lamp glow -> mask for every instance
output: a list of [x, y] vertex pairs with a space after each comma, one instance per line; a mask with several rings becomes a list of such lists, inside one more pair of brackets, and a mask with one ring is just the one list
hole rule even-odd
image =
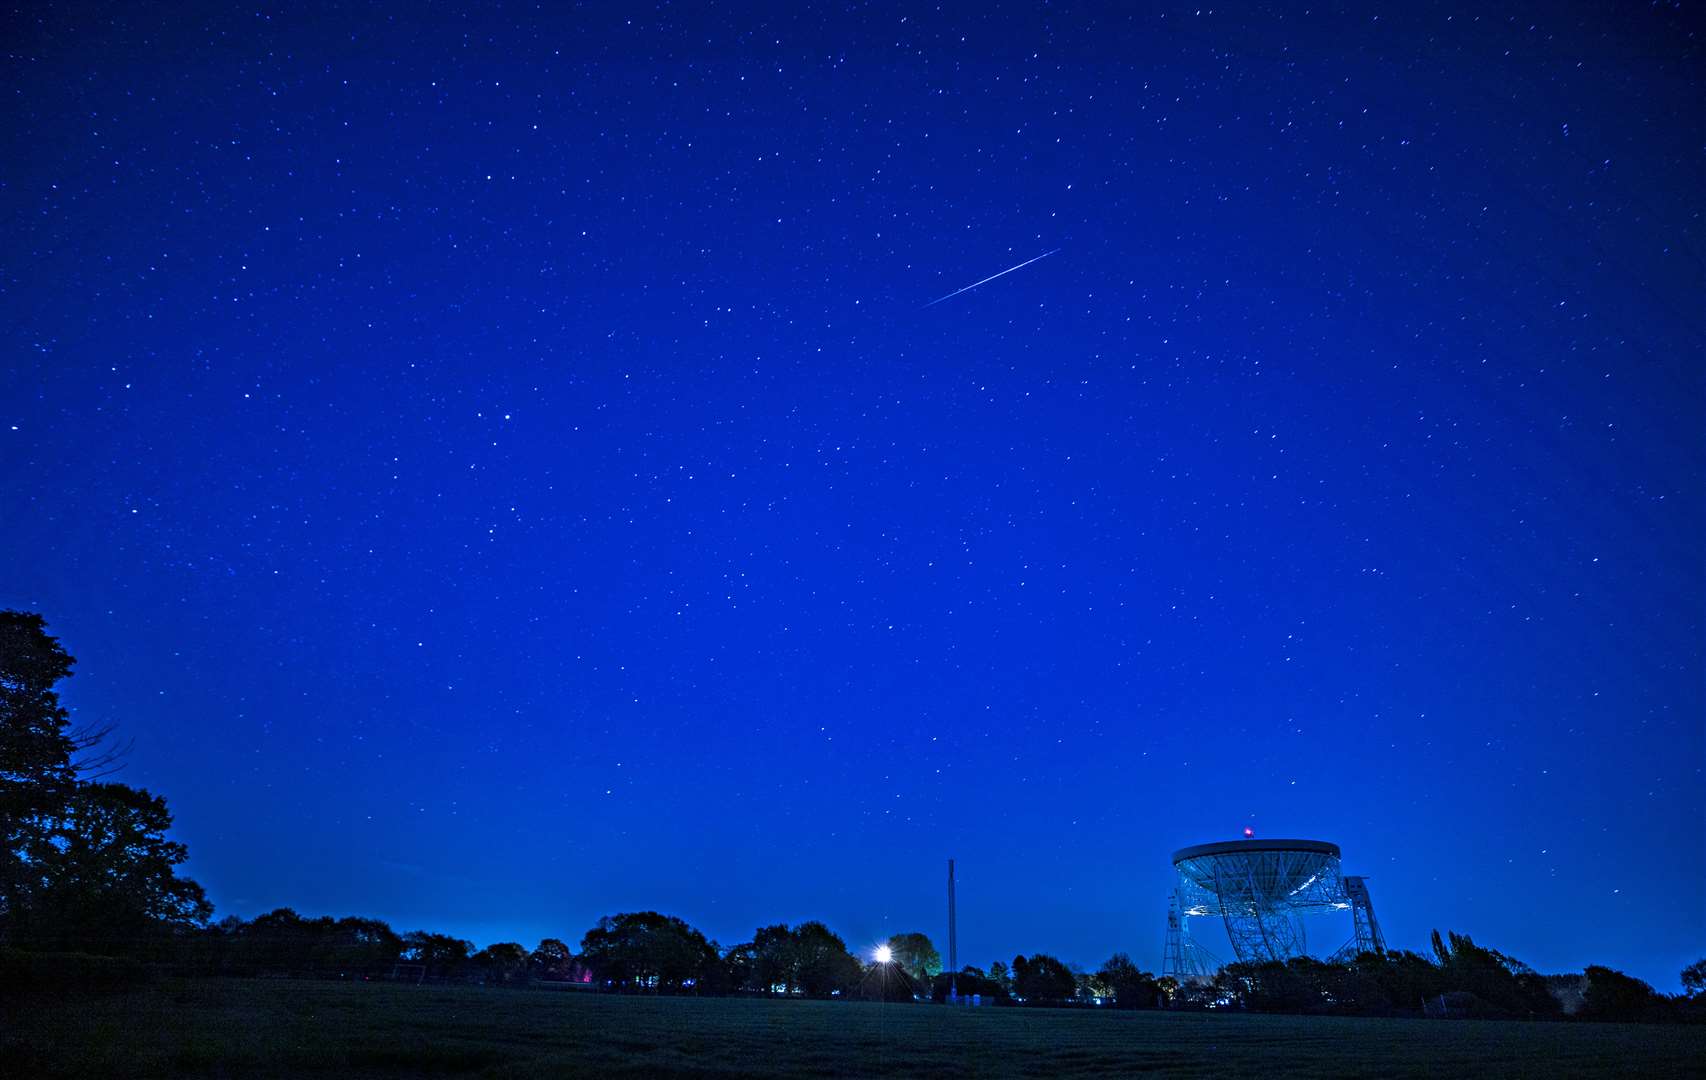
[[877, 947], [874, 952], [874, 958], [877, 963], [886, 964], [892, 960], [892, 950], [888, 945], [884, 944]]

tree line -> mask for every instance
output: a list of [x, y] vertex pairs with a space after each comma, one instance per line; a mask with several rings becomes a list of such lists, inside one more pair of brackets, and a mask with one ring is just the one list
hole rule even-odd
[[1601, 965], [1589, 965], [1581, 975], [1541, 975], [1521, 961], [1477, 944], [1467, 935], [1432, 933], [1430, 957], [1406, 950], [1363, 954], [1345, 963], [1330, 963], [1303, 956], [1283, 963], [1233, 963], [1223, 968], [1208, 982], [1181, 989], [1189, 1003], [1269, 1013], [1500, 1019], [1563, 1019], [1644, 1022], [1706, 1022], [1706, 959], [1695, 963], [1681, 973], [1685, 992], [1678, 996], [1662, 995], [1645, 982]]
[[544, 938], [531, 950], [517, 942], [501, 942], [477, 949], [471, 941], [425, 931], [398, 933], [381, 920], [356, 917], [305, 917], [290, 909], [279, 909], [247, 921], [234, 917], [179, 935], [169, 960], [183, 974], [473, 983], [495, 987], [561, 983], [612, 993], [713, 996], [742, 995], [906, 1001], [980, 997], [991, 1003], [1068, 1004], [1096, 999], [1125, 1007], [1152, 1008], [1164, 1003], [1163, 985], [1119, 953], [1094, 974], [1077, 971], [1045, 953], [946, 974], [929, 936], [918, 932], [895, 935], [887, 940], [888, 959], [856, 955], [841, 937], [820, 921], [760, 926], [749, 941], [724, 948], [678, 917], [647, 911], [607, 916], [587, 930], [574, 950], [560, 938]]
[[183, 974], [462, 981], [492, 986], [571, 985], [617, 993], [748, 995], [901, 1001], [968, 999], [1004, 1004], [1231, 1009], [1266, 1012], [1673, 1021], [1706, 1019], [1706, 959], [1683, 971], [1684, 994], [1673, 998], [1613, 969], [1591, 965], [1581, 975], [1545, 976], [1460, 934], [1433, 935], [1432, 957], [1409, 952], [1365, 954], [1345, 964], [1302, 958], [1285, 963], [1227, 965], [1211, 979], [1182, 982], [1145, 972], [1120, 952], [1089, 973], [1040, 952], [946, 973], [929, 936], [914, 932], [890, 937], [883, 956], [856, 956], [836, 933], [819, 920], [759, 927], [748, 941], [724, 948], [678, 917], [647, 911], [606, 916], [583, 934], [576, 949], [554, 937], [530, 949], [512, 941], [484, 946], [425, 929], [400, 933], [376, 918], [303, 916], [286, 907], [247, 921], [232, 916], [215, 923], [201, 886], [177, 873], [188, 852], [166, 836], [172, 820], [163, 797], [107, 779], [119, 756], [104, 748], [110, 729], [73, 726], [56, 690], [75, 665], [38, 614], [0, 610], [0, 982], [64, 982], [68, 971], [84, 986], [119, 984], [150, 964]]

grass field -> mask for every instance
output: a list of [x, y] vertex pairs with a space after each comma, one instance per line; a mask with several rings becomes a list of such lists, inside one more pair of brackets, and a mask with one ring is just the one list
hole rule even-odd
[[21, 1077], [491, 1076], [800, 1077], [931, 1075], [957, 1077], [1108, 1077], [1147, 1074], [1199, 1077], [1698, 1076], [1706, 1065], [1706, 1028], [1459, 1021], [1454, 1022], [1038, 1009], [954, 1009], [933, 1006], [767, 1000], [615, 997], [559, 992], [216, 979], [164, 983], [128, 993], [82, 998], [0, 997], [0, 1074]]

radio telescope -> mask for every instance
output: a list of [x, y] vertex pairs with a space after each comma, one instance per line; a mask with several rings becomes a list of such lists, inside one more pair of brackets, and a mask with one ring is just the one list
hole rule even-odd
[[1386, 951], [1363, 877], [1341, 875], [1339, 846], [1324, 841], [1246, 839], [1184, 847], [1172, 855], [1177, 879], [1169, 910], [1163, 973], [1182, 980], [1208, 978], [1221, 965], [1191, 938], [1189, 920], [1213, 916], [1222, 919], [1236, 959], [1241, 962], [1283, 961], [1308, 954], [1303, 916], [1350, 911], [1353, 935], [1331, 958], [1349, 959], [1363, 952]]

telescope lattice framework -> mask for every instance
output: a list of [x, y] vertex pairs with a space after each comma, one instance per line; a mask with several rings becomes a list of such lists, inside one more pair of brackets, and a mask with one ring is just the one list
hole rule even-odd
[[1331, 956], [1335, 960], [1346, 960], [1364, 952], [1386, 951], [1364, 878], [1341, 874], [1339, 846], [1324, 841], [1243, 839], [1183, 848], [1172, 855], [1177, 879], [1169, 910], [1163, 973], [1182, 980], [1208, 978], [1221, 964], [1192, 940], [1190, 919], [1217, 916], [1222, 919], [1236, 959], [1243, 962], [1283, 961], [1308, 954], [1304, 916], [1349, 911], [1352, 917], [1353, 937]]

